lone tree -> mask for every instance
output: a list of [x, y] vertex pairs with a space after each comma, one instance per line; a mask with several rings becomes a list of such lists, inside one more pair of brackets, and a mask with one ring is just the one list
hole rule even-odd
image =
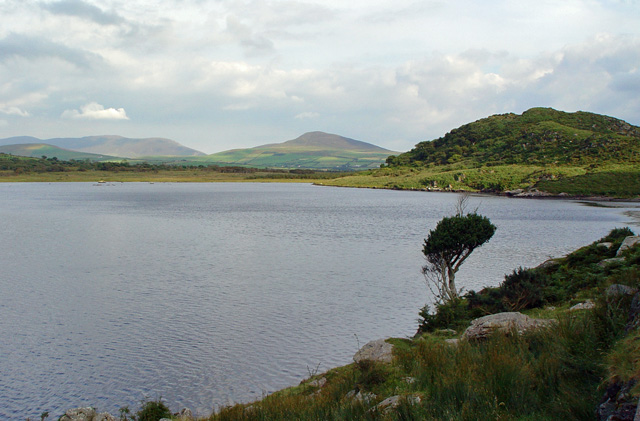
[[438, 300], [444, 303], [456, 300], [459, 296], [459, 291], [455, 284], [455, 276], [461, 265], [475, 249], [488, 241], [495, 234], [496, 226], [491, 223], [489, 219], [476, 213], [477, 210], [470, 213], [464, 214], [466, 197], [462, 197], [458, 203], [456, 216], [446, 217], [439, 221], [435, 229], [430, 231], [428, 237], [424, 243], [423, 250], [427, 263], [421, 270], [430, 289], [435, 293]]

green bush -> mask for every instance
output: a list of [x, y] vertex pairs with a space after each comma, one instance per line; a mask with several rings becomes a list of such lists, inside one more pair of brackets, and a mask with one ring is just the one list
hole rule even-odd
[[159, 397], [156, 401], [147, 401], [136, 414], [136, 421], [157, 421], [163, 418], [170, 418], [172, 415], [169, 409], [166, 404], [162, 401]]
[[469, 307], [466, 300], [462, 299], [458, 299], [446, 303], [436, 304], [436, 311], [432, 314], [428, 305], [424, 306], [419, 313], [420, 316], [418, 333], [431, 332], [438, 329], [452, 329], [457, 330], [466, 326], [470, 317]]

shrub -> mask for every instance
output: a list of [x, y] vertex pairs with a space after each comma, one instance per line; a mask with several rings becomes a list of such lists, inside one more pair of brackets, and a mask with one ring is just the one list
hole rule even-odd
[[157, 421], [163, 418], [170, 418], [172, 414], [166, 404], [162, 402], [161, 398], [156, 399], [158, 400], [145, 402], [140, 410], [136, 413], [136, 417], [137, 421]]

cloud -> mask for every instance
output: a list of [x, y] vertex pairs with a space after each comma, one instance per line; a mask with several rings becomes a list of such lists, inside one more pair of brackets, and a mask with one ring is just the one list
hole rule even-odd
[[74, 48], [39, 37], [12, 33], [0, 40], [0, 62], [6, 62], [11, 58], [20, 57], [28, 59], [47, 58], [56, 58], [72, 64], [80, 68], [88, 68], [98, 64], [102, 61], [101, 57], [97, 54], [82, 49]]
[[295, 119], [312, 119], [316, 118], [320, 116], [320, 114], [315, 112], [304, 112], [297, 114], [295, 117]]
[[227, 19], [227, 29], [228, 33], [238, 40], [240, 44], [244, 49], [246, 54], [251, 56], [262, 55], [267, 55], [271, 54], [275, 51], [273, 42], [269, 39], [262, 35], [254, 32], [251, 26], [243, 24], [239, 19], [234, 16], [229, 16]]
[[2, 113], [8, 115], [13, 115], [23, 117], [29, 117], [30, 115], [29, 113], [15, 106], [11, 106], [6, 104], [0, 104], [0, 113]]
[[88, 119], [111, 120], [129, 120], [124, 109], [122, 108], [114, 109], [116, 108], [108, 108], [106, 109], [101, 105], [95, 102], [92, 102], [81, 107], [80, 110], [67, 110], [63, 112], [62, 117], [70, 119]]
[[123, 18], [113, 12], [106, 12], [96, 6], [92, 5], [80, 0], [64, 0], [55, 2], [43, 4], [43, 8], [54, 14], [73, 16], [88, 19], [96, 23], [103, 25], [116, 25], [125, 22]]

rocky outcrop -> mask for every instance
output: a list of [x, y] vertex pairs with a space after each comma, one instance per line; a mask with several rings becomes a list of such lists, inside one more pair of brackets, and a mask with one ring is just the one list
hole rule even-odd
[[629, 249], [638, 244], [640, 244], [640, 236], [630, 236], [625, 238], [622, 243], [617, 252], [616, 256], [619, 257], [621, 256], [623, 252]]
[[494, 332], [503, 332], [508, 333], [514, 330], [520, 334], [532, 329], [546, 327], [554, 323], [556, 320], [548, 319], [534, 319], [518, 312], [505, 312], [486, 316], [476, 319], [471, 322], [471, 326], [466, 329], [462, 336], [462, 339], [472, 341], [482, 340], [486, 338]]
[[369, 342], [362, 347], [354, 356], [353, 358], [355, 362], [359, 362], [363, 360], [369, 360], [387, 363], [391, 362], [393, 358], [393, 345], [389, 343], [384, 339], [381, 339]]
[[88, 407], [78, 408], [67, 410], [64, 415], [59, 418], [59, 421], [118, 421], [115, 417], [107, 413], [97, 413], [94, 408]]
[[631, 390], [635, 385], [635, 380], [624, 383], [614, 382], [608, 386], [602, 399], [597, 409], [597, 420], [602, 421], [631, 421], [640, 420], [640, 413], [638, 410], [638, 402], [637, 398], [632, 397]]

